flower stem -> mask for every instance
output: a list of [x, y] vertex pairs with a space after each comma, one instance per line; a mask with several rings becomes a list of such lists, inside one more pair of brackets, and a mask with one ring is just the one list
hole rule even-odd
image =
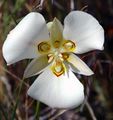
[[17, 108], [19, 101], [19, 96], [21, 92], [24, 81], [24, 77], [21, 81], [18, 93], [15, 104], [14, 108], [11, 119], [12, 120], [16, 119], [15, 118], [15, 116]]
[[36, 110], [35, 115], [37, 120], [39, 120], [40, 107], [40, 102], [38, 101], [36, 106]]

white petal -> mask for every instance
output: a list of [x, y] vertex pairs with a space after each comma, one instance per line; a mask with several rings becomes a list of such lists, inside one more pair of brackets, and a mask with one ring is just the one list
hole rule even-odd
[[62, 75], [58, 77], [52, 73], [53, 72], [49, 69], [46, 69], [35, 81], [31, 86], [28, 91], [28, 95], [35, 99], [40, 101], [44, 103], [53, 108], [71, 108], [79, 106], [83, 101], [84, 99], [84, 90], [83, 86], [76, 77], [70, 70], [68, 74]]
[[81, 74], [88, 76], [92, 75], [93, 74], [94, 74], [92, 70], [83, 62], [80, 58], [73, 54], [72, 53], [69, 57], [68, 61], [70, 61], [68, 62], [72, 64], [70, 64], [72, 71], [73, 69], [73, 72]]
[[80, 11], [74, 11], [70, 13], [69, 13], [65, 19], [64, 22], [64, 29], [63, 34], [65, 39], [74, 41], [77, 47], [75, 53], [79, 53], [79, 54], [83, 53], [96, 49], [103, 50], [104, 36], [104, 31], [102, 27], [96, 19], [91, 15], [87, 13]]
[[43, 71], [49, 64], [48, 65], [48, 60], [47, 55], [43, 55], [45, 56], [40, 56], [40, 57], [33, 60], [31, 62], [27, 67], [24, 73], [24, 78], [27, 78], [38, 74], [42, 72], [43, 72]]
[[7, 37], [5, 43], [4, 41], [3, 50], [3, 55], [5, 59], [8, 64], [11, 64], [23, 59], [28, 58], [33, 58], [37, 56], [38, 55], [37, 48], [37, 44], [42, 40], [48, 40], [49, 37], [47, 27], [44, 19], [42, 15], [38, 13], [34, 12], [31, 12], [23, 18], [17, 26], [11, 31]]

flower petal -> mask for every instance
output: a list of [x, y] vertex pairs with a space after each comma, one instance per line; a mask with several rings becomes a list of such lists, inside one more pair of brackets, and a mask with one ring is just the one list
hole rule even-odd
[[84, 90], [83, 86], [72, 72], [69, 69], [69, 73], [64, 75], [62, 75], [58, 77], [52, 73], [53, 72], [49, 69], [46, 69], [35, 81], [31, 86], [28, 91], [28, 95], [35, 99], [40, 101], [44, 103], [53, 108], [71, 108], [79, 106], [83, 101], [84, 99]]
[[45, 56], [41, 56], [31, 61], [31, 62], [27, 67], [24, 73], [24, 78], [27, 78], [35, 75], [41, 73], [39, 72], [43, 72], [44, 69], [49, 65], [47, 55], [43, 55]]
[[95, 18], [91, 15], [87, 13], [80, 11], [74, 11], [70, 13], [69, 13], [65, 19], [64, 22], [64, 28], [63, 35], [65, 39], [74, 41], [76, 45], [76, 48], [75, 53], [82, 54], [80, 53], [84, 53], [95, 49], [103, 50], [104, 36], [104, 31], [102, 27]]
[[63, 38], [62, 34], [63, 30], [63, 27], [60, 21], [56, 18], [54, 18], [53, 22], [49, 22], [47, 25], [50, 32], [50, 36], [53, 47], [58, 48], [59, 48], [62, 42]]
[[11, 31], [7, 37], [5, 43], [4, 41], [3, 50], [3, 55], [5, 59], [8, 64], [11, 64], [23, 59], [28, 58], [33, 58], [38, 56], [37, 47], [38, 42], [42, 41], [43, 40], [48, 40], [49, 38], [49, 36], [46, 24], [44, 19], [42, 15], [38, 13], [34, 12], [31, 12], [23, 18], [17, 26]]
[[70, 64], [72, 71], [76, 73], [82, 74], [88, 76], [92, 75], [93, 74], [94, 74], [92, 70], [83, 62], [80, 58], [73, 54], [71, 54], [68, 59], [67, 59]]

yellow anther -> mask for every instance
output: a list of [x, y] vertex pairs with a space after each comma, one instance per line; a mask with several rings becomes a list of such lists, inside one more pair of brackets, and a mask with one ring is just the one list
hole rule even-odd
[[49, 57], [53, 56], [53, 54], [51, 53], [49, 53], [48, 56]]
[[48, 55], [48, 63], [52, 62], [54, 58], [54, 56], [50, 56], [50, 58]]
[[38, 51], [42, 53], [46, 53], [50, 51], [51, 47], [49, 43], [47, 42], [42, 42], [38, 44]]

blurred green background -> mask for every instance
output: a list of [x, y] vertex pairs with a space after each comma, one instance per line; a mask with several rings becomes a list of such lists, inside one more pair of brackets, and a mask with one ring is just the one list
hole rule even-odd
[[[113, 0], [41, 0], [43, 1], [35, 0], [0, 0], [0, 120], [45, 120], [55, 119], [56, 120], [97, 120], [113, 120]], [[64, 111], [50, 108], [34, 100], [26, 95], [26, 92], [30, 84], [34, 82], [35, 77], [25, 80], [17, 101], [17, 96], [23, 73], [29, 61], [28, 60], [24, 60], [12, 65], [7, 66], [3, 58], [2, 53], [2, 46], [5, 39], [9, 31], [14, 28], [19, 21], [27, 14], [31, 11], [36, 11], [42, 13], [45, 18], [47, 22], [52, 21], [56, 17], [63, 22], [66, 15], [73, 10], [82, 10], [94, 15], [103, 27], [105, 31], [105, 38], [104, 51], [94, 51], [78, 56], [84, 60], [95, 73], [93, 76], [89, 77], [78, 75], [77, 76], [81, 81], [84, 84], [85, 88], [86, 101], [78, 108], [71, 110]], [[42, 2], [42, 5], [39, 3]]]

